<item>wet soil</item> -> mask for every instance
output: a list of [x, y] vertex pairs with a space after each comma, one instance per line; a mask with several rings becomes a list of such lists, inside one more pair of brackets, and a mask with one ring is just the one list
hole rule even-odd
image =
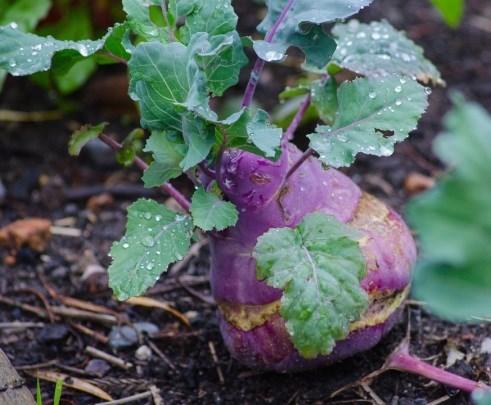
[[[141, 189], [137, 171], [119, 169], [108, 151], [96, 145], [78, 160], [67, 157], [66, 146], [70, 131], [81, 123], [110, 120], [110, 133], [121, 137], [137, 125], [134, 110], [124, 97], [117, 96], [124, 80], [117, 69], [100, 71], [92, 80], [88, 88], [71, 98], [80, 108], [59, 121], [33, 124], [21, 123], [0, 124], [0, 179], [6, 190], [6, 197], [0, 196], [0, 227], [20, 218], [43, 217], [82, 231], [81, 237], [54, 236], [47, 250], [40, 255], [25, 247], [14, 254], [0, 249], [0, 297], [42, 308], [43, 304], [33, 289], [55, 307], [61, 301], [50, 296], [47, 287], [51, 286], [60, 294], [96, 303], [117, 313], [121, 322], [151, 322], [159, 331], [151, 336], [142, 335], [132, 347], [116, 349], [89, 336], [64, 318], [51, 322], [19, 307], [0, 303], [0, 322], [21, 321], [42, 324], [13, 332], [0, 331], [0, 346], [20, 371], [30, 365], [48, 363], [47, 368], [90, 380], [117, 398], [146, 391], [153, 385], [159, 388], [165, 404], [267, 404], [337, 404], [378, 403], [367, 391], [356, 385], [331, 399], [332, 393], [379, 368], [387, 356], [406, 334], [410, 326], [411, 352], [443, 367], [450, 357], [463, 353], [450, 369], [460, 374], [488, 382], [491, 378], [491, 358], [480, 351], [481, 342], [491, 335], [491, 325], [461, 326], [443, 322], [426, 313], [418, 303], [407, 305], [402, 322], [374, 349], [328, 368], [292, 375], [256, 372], [243, 367], [234, 361], [225, 349], [218, 331], [214, 305], [209, 303], [210, 291], [206, 282], [209, 266], [209, 254], [206, 245], [177, 276], [163, 276], [153, 297], [173, 304], [192, 321], [188, 328], [163, 310], [139, 308], [113, 301], [103, 274], [96, 272], [86, 280], [87, 272], [110, 264], [107, 254], [112, 242], [120, 238], [124, 229], [125, 207], [144, 193], [165, 202], [164, 196]], [[364, 20], [385, 18], [424, 47], [427, 55], [441, 71], [448, 87], [433, 91], [430, 108], [410, 141], [399, 146], [393, 157], [380, 159], [362, 158], [348, 173], [364, 188], [402, 211], [409, 194], [405, 182], [414, 172], [434, 179], [444, 170], [431, 151], [432, 140], [441, 128], [442, 117], [450, 106], [449, 93], [458, 90], [491, 109], [491, 6], [484, 0], [470, 0], [462, 28], [453, 31], [443, 25], [435, 12], [425, 0], [378, 0], [360, 17]], [[396, 372], [389, 372], [373, 380], [371, 388], [385, 404], [470, 404], [468, 396], [416, 377]], [[10, 78], [0, 98], [0, 107], [28, 111], [49, 110], [57, 106], [53, 97], [24, 80]], [[258, 101], [270, 110], [275, 105], [277, 93], [299, 74], [296, 69], [269, 66], [263, 76]], [[91, 357], [83, 351], [88, 344], [133, 363], [134, 367], [126, 371], [113, 366], [102, 377], [83, 371]], [[243, 32], [250, 33], [261, 13], [247, 1], [236, 3], [243, 20]], [[95, 404], [95, 398], [66, 388], [63, 400], [68, 404]], [[112, 327], [93, 321], [75, 321], [105, 336], [109, 336]], [[105, 192], [112, 194], [112, 201], [87, 208], [90, 197]], [[134, 352], [144, 344], [152, 347], [151, 359], [137, 359]], [[41, 383], [46, 400], [51, 399], [52, 384]], [[35, 390], [35, 379], [24, 373], [29, 388]], [[108, 89], [116, 96], [107, 98]], [[183, 189], [191, 187], [183, 180]]]

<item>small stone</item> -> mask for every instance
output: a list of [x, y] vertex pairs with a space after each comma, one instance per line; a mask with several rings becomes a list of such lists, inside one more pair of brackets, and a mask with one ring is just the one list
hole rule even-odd
[[148, 346], [144, 345], [142, 345], [136, 350], [135, 355], [136, 359], [140, 361], [145, 361], [145, 362], [149, 361], [152, 356], [152, 354], [151, 350]]
[[491, 338], [488, 337], [484, 339], [481, 345], [481, 346], [480, 350], [481, 354], [491, 354]]
[[109, 371], [111, 367], [107, 362], [101, 359], [93, 359], [89, 361], [84, 370], [87, 372], [92, 374], [100, 378], [104, 377]]
[[37, 337], [39, 341], [43, 343], [47, 343], [58, 342], [64, 339], [68, 334], [68, 328], [63, 324], [51, 324], [45, 326], [39, 333]]
[[109, 343], [112, 348], [125, 348], [133, 346], [138, 343], [138, 335], [137, 331], [133, 328], [128, 326], [114, 326], [111, 331], [109, 338]]
[[145, 334], [146, 334], [151, 337], [159, 333], [159, 329], [155, 324], [147, 322], [138, 322], [133, 324], [134, 328], [136, 329], [138, 333]]

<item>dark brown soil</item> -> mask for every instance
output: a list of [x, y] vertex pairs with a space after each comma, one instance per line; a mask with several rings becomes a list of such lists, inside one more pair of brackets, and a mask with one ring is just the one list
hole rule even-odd
[[[427, 314], [419, 305], [408, 305], [402, 322], [375, 349], [333, 366], [307, 373], [288, 375], [255, 372], [238, 365], [226, 351], [218, 331], [214, 306], [205, 301], [211, 294], [206, 283], [194, 285], [192, 290], [181, 288], [174, 278], [163, 276], [157, 286], [176, 288], [153, 297], [171, 302], [192, 320], [190, 329], [185, 327], [163, 311], [138, 308], [114, 302], [102, 279], [83, 283], [81, 276], [89, 264], [109, 265], [107, 253], [113, 240], [120, 238], [124, 228], [124, 212], [128, 204], [144, 192], [138, 185], [138, 172], [118, 168], [104, 149], [94, 149], [77, 160], [67, 157], [66, 146], [70, 130], [82, 123], [111, 119], [111, 132], [122, 136], [137, 125], [133, 110], [127, 102], [102, 103], [105, 94], [93, 91], [104, 84], [110, 88], [121, 82], [111, 70], [97, 73], [88, 90], [72, 98], [83, 110], [61, 121], [33, 124], [0, 124], [0, 179], [8, 192], [4, 204], [0, 195], [0, 227], [20, 218], [41, 217], [57, 220], [72, 217], [71, 227], [83, 230], [83, 237], [54, 236], [47, 250], [40, 255], [24, 247], [11, 258], [8, 251], [0, 249], [0, 296], [41, 308], [43, 304], [29, 289], [37, 290], [54, 306], [61, 303], [51, 297], [41, 282], [42, 275], [60, 294], [93, 302], [120, 313], [130, 322], [150, 322], [158, 326], [160, 334], [150, 340], [169, 358], [170, 366], [153, 351], [150, 361], [135, 360], [135, 351], [143, 342], [125, 350], [115, 350], [78, 331], [65, 320], [50, 322], [15, 306], [0, 304], [0, 322], [24, 321], [43, 322], [44, 326], [10, 333], [0, 330], [0, 345], [16, 367], [55, 361], [49, 368], [93, 381], [117, 398], [148, 390], [152, 384], [158, 387], [166, 404], [204, 403], [279, 404], [305, 404], [316, 403], [337, 404], [376, 403], [370, 395], [360, 387], [351, 388], [333, 398], [331, 394], [338, 389], [379, 368], [386, 357], [405, 335], [410, 324], [412, 352], [436, 364], [446, 366], [448, 351], [460, 351], [466, 356], [450, 368], [460, 374], [487, 382], [491, 379], [491, 358], [479, 351], [482, 340], [491, 336], [491, 326], [458, 326], [443, 322]], [[362, 19], [387, 19], [397, 27], [403, 29], [426, 49], [427, 56], [436, 63], [448, 84], [447, 88], [433, 91], [430, 108], [411, 140], [399, 146], [394, 156], [382, 159], [361, 159], [349, 172], [363, 187], [401, 210], [409, 197], [403, 183], [412, 172], [436, 177], [442, 168], [431, 152], [431, 142], [441, 127], [442, 117], [449, 107], [449, 92], [459, 90], [491, 111], [491, 6], [484, 0], [468, 0], [468, 10], [462, 27], [454, 31], [445, 27], [426, 0], [377, 0], [371, 8], [363, 13]], [[370, 388], [387, 404], [429, 404], [441, 398], [445, 404], [470, 404], [468, 396], [411, 375], [389, 372], [375, 379]], [[52, 98], [26, 81], [10, 78], [0, 98], [0, 108], [24, 110], [46, 110], [57, 107]], [[113, 367], [100, 379], [76, 371], [83, 370], [90, 358], [83, 350], [88, 344], [137, 364], [127, 372]], [[265, 73], [259, 99], [269, 109], [275, 104], [277, 91], [298, 73], [294, 70], [270, 66]], [[95, 213], [86, 208], [88, 198], [105, 190], [114, 191], [114, 185], [120, 185], [112, 204]], [[208, 252], [205, 246], [201, 252], [180, 275], [204, 278], [208, 272]], [[257, 19], [249, 1], [238, 1], [238, 9], [245, 18], [244, 31], [249, 32]], [[92, 397], [66, 388], [64, 392], [65, 403], [92, 404], [98, 402]], [[81, 322], [107, 337], [111, 328], [93, 322]], [[41, 383], [46, 399], [51, 398], [52, 384]], [[210, 344], [217, 348], [218, 364], [213, 361]], [[36, 381], [25, 373], [28, 386], [34, 390]], [[219, 381], [218, 368], [223, 372], [224, 382]]]

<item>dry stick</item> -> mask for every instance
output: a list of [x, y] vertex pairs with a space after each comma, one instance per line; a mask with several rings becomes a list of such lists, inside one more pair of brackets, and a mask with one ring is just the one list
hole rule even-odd
[[20, 111], [4, 110], [0, 110], [0, 122], [37, 122], [52, 121], [60, 119], [64, 116], [62, 111], [42, 111], [28, 112]]
[[107, 344], [109, 340], [110, 339], [106, 336], [85, 326], [84, 325], [72, 322], [68, 323], [76, 330], [86, 335], [103, 344]]
[[101, 402], [94, 404], [97, 405], [117, 405], [126, 404], [149, 398], [153, 396], [152, 391], [148, 391], [143, 393], [133, 395], [122, 399], [105, 402]]
[[75, 308], [71, 308], [63, 306], [52, 307], [53, 313], [60, 316], [74, 319], [90, 321], [107, 325], [114, 325], [118, 323], [118, 321], [116, 317], [112, 315], [102, 314], [98, 314], [82, 310], [79, 310]]
[[127, 370], [133, 367], [132, 363], [126, 361], [122, 359], [102, 351], [95, 348], [91, 346], [87, 346], [85, 349], [86, 353], [94, 357], [99, 358], [108, 362], [122, 369]]
[[[169, 183], [164, 183], [160, 188], [163, 192], [173, 197], [176, 201], [186, 212], [190, 212], [190, 203], [184, 195], [182, 194]], [[123, 147], [122, 145], [110, 137], [102, 133], [99, 137], [100, 140], [110, 147], [115, 151], [120, 151]], [[148, 165], [140, 158], [136, 157], [134, 160], [135, 165], [143, 171], [148, 170]]]
[[49, 318], [47, 312], [45, 311], [41, 308], [33, 306], [29, 304], [25, 304], [17, 302], [9, 298], [2, 296], [0, 296], [0, 304], [2, 304], [17, 307], [27, 312], [29, 312], [38, 316], [44, 319], [48, 319]]
[[150, 339], [146, 339], [146, 342], [149, 347], [169, 366], [173, 371], [177, 371], [176, 367], [175, 366], [169, 358], [158, 348], [156, 344], [151, 341]]
[[[258, 57], [251, 73], [249, 81], [247, 86], [245, 92], [242, 104], [243, 107], [248, 107], [251, 105], [254, 95], [256, 89], [259, 81], [260, 76], [264, 68], [266, 62]], [[296, 0], [289, 0], [282, 12], [273, 26], [270, 30], [265, 37], [265, 41], [269, 43], [273, 42], [278, 30], [283, 22], [284, 22], [289, 12], [293, 6]]]
[[219, 362], [215, 347], [213, 343], [214, 342], [209, 341], [208, 343], [210, 352], [214, 363], [215, 363], [217, 373], [219, 380], [221, 384], [224, 384], [225, 382], [222, 370], [219, 364]]
[[43, 323], [37, 322], [23, 322], [15, 321], [13, 322], [0, 322], [0, 330], [12, 329], [13, 330], [23, 330], [33, 328], [41, 328], [45, 326], [45, 324]]

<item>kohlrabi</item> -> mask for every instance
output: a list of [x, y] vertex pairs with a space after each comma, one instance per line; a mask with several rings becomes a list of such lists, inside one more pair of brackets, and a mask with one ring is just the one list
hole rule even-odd
[[[396, 143], [406, 139], [427, 107], [428, 85], [443, 83], [438, 72], [413, 42], [384, 21], [367, 24], [345, 20], [370, 4], [372, 0], [267, 0], [267, 14], [259, 29], [265, 39], [254, 41], [236, 32], [237, 18], [230, 0], [122, 0], [128, 20], [114, 27], [101, 40], [73, 42], [41, 37], [22, 32], [14, 24], [0, 28], [0, 67], [15, 75], [25, 75], [48, 69], [63, 70], [90, 55], [100, 55], [128, 63], [130, 97], [140, 106], [141, 126], [150, 133], [144, 151], [151, 155], [150, 164], [137, 157], [131, 141], [121, 145], [103, 133], [104, 125], [84, 127], [73, 136], [69, 150], [76, 155], [87, 141], [98, 137], [124, 157], [123, 163], [133, 162], [144, 171], [143, 180], [147, 187], [159, 186], [176, 200], [183, 210], [177, 213], [153, 200], [140, 199], [128, 208], [127, 234], [111, 248], [110, 286], [121, 301], [145, 292], [169, 265], [184, 258], [196, 228], [206, 232], [211, 242], [212, 259], [211, 280], [213, 293], [219, 309], [220, 326], [226, 345], [235, 358], [251, 367], [291, 372], [324, 365], [375, 346], [397, 321], [408, 290], [416, 254], [415, 242], [402, 219], [381, 201], [363, 191], [336, 168], [352, 165], [358, 154], [390, 156]], [[310, 79], [287, 91], [299, 99], [299, 109], [286, 131], [274, 125], [266, 111], [252, 107], [252, 101], [266, 62], [281, 62], [293, 46], [306, 56], [302, 67]], [[243, 48], [252, 46], [258, 56], [239, 110], [228, 116], [221, 116], [211, 108], [210, 97], [218, 98], [238, 82], [240, 72], [248, 62]], [[414, 359], [403, 347], [393, 355], [387, 366], [417, 373], [469, 391], [484, 386], [447, 373]], [[305, 112], [313, 109], [320, 119], [316, 131], [309, 135], [310, 147], [303, 153], [291, 142]], [[196, 190], [190, 201], [168, 182], [184, 173], [196, 184]], [[331, 33], [326, 28], [335, 23]]]

